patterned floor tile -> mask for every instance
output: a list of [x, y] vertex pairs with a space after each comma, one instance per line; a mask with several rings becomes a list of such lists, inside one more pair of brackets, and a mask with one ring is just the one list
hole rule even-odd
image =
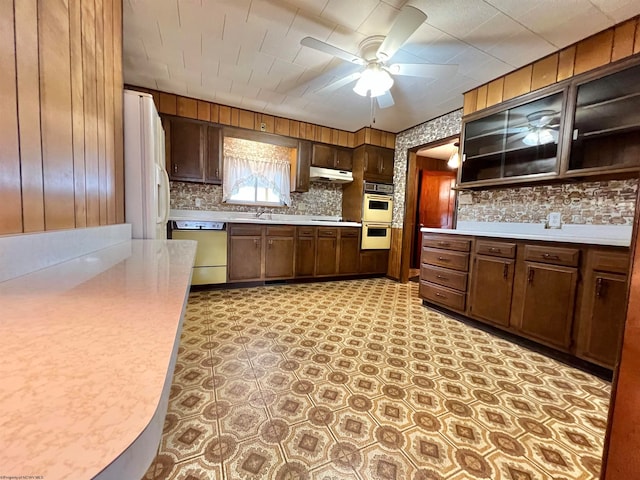
[[192, 292], [187, 308], [159, 454], [144, 479], [219, 480], [277, 479], [282, 480], [465, 480], [484, 478], [495, 480], [597, 479], [607, 416], [610, 387], [609, 383], [424, 307], [418, 297], [417, 284], [401, 284], [385, 279], [373, 279]]

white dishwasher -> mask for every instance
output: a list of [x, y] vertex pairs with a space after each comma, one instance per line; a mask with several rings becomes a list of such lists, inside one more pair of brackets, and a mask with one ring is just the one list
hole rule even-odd
[[227, 283], [227, 235], [225, 223], [208, 221], [173, 221], [171, 227], [171, 239], [194, 240], [198, 243], [192, 278], [192, 285], [201, 285]]

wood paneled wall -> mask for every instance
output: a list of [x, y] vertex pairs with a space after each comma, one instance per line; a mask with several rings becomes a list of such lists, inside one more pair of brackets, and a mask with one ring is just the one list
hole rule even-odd
[[265, 114], [163, 92], [144, 87], [132, 86], [126, 87], [151, 94], [160, 113], [207, 121], [219, 124], [259, 131], [346, 147], [354, 148], [364, 144], [369, 144], [389, 148], [395, 148], [395, 134], [367, 127], [362, 128], [355, 132], [350, 132], [318, 125]]
[[0, 87], [0, 235], [124, 223], [124, 211], [122, 99], [122, 4], [120, 0], [0, 0], [0, 69], [3, 78]]
[[585, 39], [506, 75], [465, 93], [463, 113], [467, 115], [510, 99], [550, 85], [582, 73], [625, 58], [640, 52], [640, 17], [636, 17]]

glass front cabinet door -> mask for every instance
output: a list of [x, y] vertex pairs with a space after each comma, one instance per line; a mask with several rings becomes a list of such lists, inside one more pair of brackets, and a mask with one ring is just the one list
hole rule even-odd
[[565, 98], [565, 90], [477, 119], [465, 122], [463, 138], [463, 160], [459, 181], [460, 185], [476, 185], [506, 183], [557, 176], [559, 172], [559, 139], [562, 135], [563, 109]]
[[576, 102], [570, 139], [571, 145], [569, 158], [568, 171], [573, 173], [632, 169], [640, 166], [640, 66], [636, 66], [577, 85]]

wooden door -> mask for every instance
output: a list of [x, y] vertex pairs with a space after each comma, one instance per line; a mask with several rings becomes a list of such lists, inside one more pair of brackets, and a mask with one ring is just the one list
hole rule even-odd
[[315, 236], [312, 235], [308, 236], [298, 236], [296, 243], [296, 277], [310, 277], [314, 275], [314, 271], [316, 260], [316, 241]]
[[542, 342], [567, 351], [571, 343], [571, 333], [576, 289], [578, 273], [576, 268], [530, 262], [525, 262], [526, 270], [524, 299], [520, 315], [520, 321], [518, 327], [523, 334], [530, 336]]
[[511, 299], [513, 287], [514, 260], [480, 255], [475, 258], [470, 297], [470, 315], [475, 318], [508, 327], [511, 308]]
[[199, 123], [180, 119], [171, 118], [171, 139], [170, 166], [169, 175], [172, 180], [193, 181], [203, 181], [203, 174], [202, 153], [203, 140], [202, 136], [204, 133]]
[[294, 237], [282, 237], [270, 236], [266, 238], [265, 261], [265, 278], [271, 279], [278, 278], [293, 278], [294, 274]]
[[360, 252], [360, 265], [359, 272], [365, 274], [386, 274], [388, 267], [389, 250], [365, 250]]
[[231, 236], [229, 240], [229, 253], [228, 278], [230, 282], [236, 281], [255, 280], [261, 280], [262, 236]]
[[380, 151], [375, 147], [370, 145], [366, 145], [364, 155], [363, 176], [364, 180], [371, 181], [379, 181], [380, 162], [381, 163]]
[[320, 276], [335, 275], [337, 272], [336, 264], [337, 256], [337, 240], [336, 236], [321, 236], [319, 233], [317, 240], [317, 249], [316, 262], [315, 275]]
[[421, 182], [419, 196], [419, 222], [421, 227], [434, 228], [452, 228], [455, 202], [455, 191], [451, 189], [455, 184], [455, 172], [422, 171], [421, 176]]
[[340, 170], [352, 171], [353, 167], [353, 161], [352, 150], [347, 148], [336, 148], [335, 167]]
[[343, 274], [356, 274], [359, 270], [359, 249], [360, 245], [359, 230], [350, 228], [341, 230], [340, 241], [339, 262], [338, 273]]
[[590, 307], [585, 310], [589, 312], [589, 317], [582, 319], [580, 336], [577, 348], [577, 356], [592, 361], [609, 368], [613, 368], [618, 355], [620, 339], [624, 325], [626, 309], [627, 279], [625, 275], [595, 272], [587, 281], [585, 287], [586, 300]]

